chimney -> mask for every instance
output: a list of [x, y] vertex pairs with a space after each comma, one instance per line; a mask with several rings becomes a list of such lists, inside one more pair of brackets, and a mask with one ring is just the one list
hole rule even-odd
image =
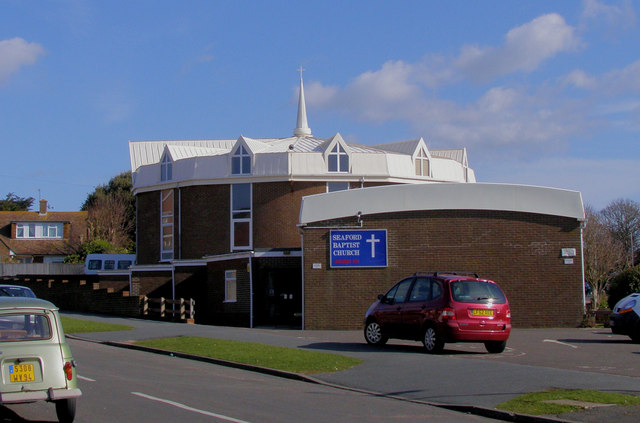
[[39, 214], [42, 215], [46, 215], [47, 213], [47, 200], [43, 200], [45, 199], [41, 200], [40, 201], [40, 209]]

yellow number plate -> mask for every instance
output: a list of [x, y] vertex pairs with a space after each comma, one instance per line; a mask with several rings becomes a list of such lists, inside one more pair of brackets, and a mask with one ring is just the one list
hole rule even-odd
[[35, 379], [34, 367], [33, 364], [17, 364], [9, 366], [10, 382], [27, 382], [34, 381]]
[[471, 312], [472, 316], [480, 316], [493, 317], [494, 313], [494, 310], [486, 309], [472, 309]]

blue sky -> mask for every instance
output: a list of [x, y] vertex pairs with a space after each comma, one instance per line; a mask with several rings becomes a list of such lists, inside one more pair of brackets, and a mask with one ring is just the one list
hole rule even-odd
[[23, 197], [46, 198], [54, 211], [78, 210], [93, 189], [129, 167], [128, 140], [140, 140], [287, 137], [293, 134], [297, 109], [298, 68], [303, 65], [309, 124], [315, 137], [329, 137], [339, 132], [348, 142], [375, 144], [423, 137], [430, 148], [466, 148], [478, 181], [547, 186], [581, 191], [585, 203], [600, 209], [619, 197], [640, 202], [640, 0], [616, 1], [334, 1], [181, 1], [0, 0], [0, 140], [4, 157], [0, 169], [0, 197], [12, 192]]

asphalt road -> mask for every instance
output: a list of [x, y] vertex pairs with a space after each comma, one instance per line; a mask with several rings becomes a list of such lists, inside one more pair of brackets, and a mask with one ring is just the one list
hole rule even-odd
[[127, 342], [131, 340], [183, 335], [204, 336], [334, 352], [364, 358], [363, 364], [347, 371], [313, 376], [321, 381], [432, 404], [450, 404], [469, 405], [489, 408], [521, 394], [553, 388], [584, 388], [640, 394], [640, 366], [638, 362], [640, 344], [631, 343], [627, 337], [612, 334], [606, 329], [514, 329], [505, 352], [501, 354], [487, 354], [482, 344], [447, 344], [442, 355], [430, 355], [423, 353], [419, 343], [392, 340], [385, 347], [373, 347], [366, 345], [360, 331], [307, 331], [276, 329], [253, 329], [177, 324], [102, 316], [85, 316], [81, 314], [69, 314], [73, 317], [127, 324], [136, 327], [131, 331], [85, 334], [78, 335], [99, 341]]
[[[487, 422], [491, 420], [434, 407], [297, 381], [185, 359], [125, 349], [89, 342], [69, 340], [74, 356], [79, 363], [79, 383], [84, 395], [79, 399], [76, 423], [127, 422], [176, 422], [180, 421], [199, 422], [352, 422], [356, 421], [379, 422], [443, 421], [452, 422]], [[55, 421], [54, 405], [42, 403], [12, 405], [0, 408], [1, 422], [44, 422]]]

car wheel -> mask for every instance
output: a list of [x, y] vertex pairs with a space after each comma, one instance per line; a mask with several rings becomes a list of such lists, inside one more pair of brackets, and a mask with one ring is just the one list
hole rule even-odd
[[506, 341], [487, 341], [484, 343], [488, 352], [494, 354], [501, 353], [505, 350], [506, 346]]
[[60, 423], [72, 423], [75, 417], [76, 411], [76, 398], [71, 398], [69, 399], [59, 400], [55, 401], [56, 414]]
[[388, 338], [387, 336], [383, 335], [381, 327], [377, 322], [371, 321], [366, 324], [364, 331], [364, 336], [367, 343], [373, 345], [383, 345], [387, 342]]
[[425, 329], [423, 337], [423, 343], [425, 350], [429, 353], [438, 353], [442, 351], [444, 347], [444, 342], [439, 334], [434, 327], [430, 326]]

